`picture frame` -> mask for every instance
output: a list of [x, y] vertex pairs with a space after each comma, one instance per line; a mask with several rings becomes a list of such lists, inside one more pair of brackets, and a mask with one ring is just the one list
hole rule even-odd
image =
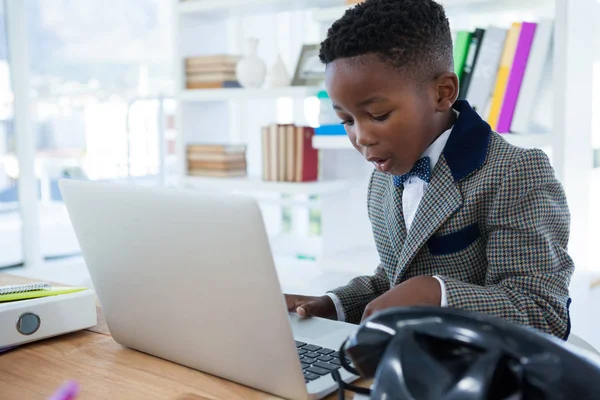
[[320, 44], [306, 44], [302, 46], [301, 51], [292, 81], [292, 86], [310, 86], [319, 84], [325, 79], [325, 64], [322, 63], [319, 58], [319, 52]]

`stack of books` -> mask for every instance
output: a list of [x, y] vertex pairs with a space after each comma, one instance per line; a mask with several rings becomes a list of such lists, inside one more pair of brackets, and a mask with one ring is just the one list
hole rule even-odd
[[302, 182], [316, 181], [318, 179], [319, 153], [312, 145], [312, 139], [314, 135], [314, 129], [310, 127], [298, 126], [291, 124], [272, 124], [262, 128], [262, 172], [263, 180], [269, 181]]
[[540, 118], [534, 118], [536, 107], [546, 108], [541, 99], [552, 98], [548, 95], [552, 74], [551, 68], [552, 46], [554, 23], [551, 19], [543, 19], [538, 22], [514, 22], [509, 29], [491, 26], [470, 31], [456, 31], [454, 37], [454, 49], [455, 71], [460, 81], [460, 99], [466, 99], [490, 125], [495, 130], [500, 133], [524, 133], [545, 131], [543, 126], [553, 118], [547, 113]]
[[236, 65], [242, 56], [230, 55], [213, 55], [209, 56], [199, 56], [186, 58], [185, 63], [186, 89], [231, 88], [237, 88], [241, 87], [236, 78]]
[[216, 177], [237, 177], [246, 176], [246, 145], [212, 144], [192, 144], [187, 146], [187, 161], [188, 175], [193, 176]]

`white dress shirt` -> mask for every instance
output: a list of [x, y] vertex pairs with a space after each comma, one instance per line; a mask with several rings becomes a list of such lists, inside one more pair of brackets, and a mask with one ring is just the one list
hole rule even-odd
[[[411, 176], [404, 182], [404, 187], [402, 200], [403, 212], [407, 232], [409, 231], [417, 211], [419, 204], [425, 193], [429, 185], [428, 183], [415, 176]], [[452, 127], [437, 138], [425, 151], [421, 157], [430, 157], [431, 172], [433, 170], [441, 155], [452, 130]], [[338, 297], [332, 293], [326, 293], [334, 301], [338, 321], [345, 321], [345, 314], [341, 303]], [[441, 278], [433, 276], [439, 282], [441, 290], [441, 301], [440, 305], [443, 307], [447, 306], [447, 297], [445, 284]]]

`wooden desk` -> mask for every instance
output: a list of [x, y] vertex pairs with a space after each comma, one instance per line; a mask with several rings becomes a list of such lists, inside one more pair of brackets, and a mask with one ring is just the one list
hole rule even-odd
[[[77, 399], [158, 399], [191, 400], [218, 399], [275, 399], [276, 397], [167, 361], [123, 347], [115, 342], [111, 336], [98, 306], [98, 325], [87, 330], [28, 344], [0, 355], [0, 399], [47, 399], [64, 382], [72, 379], [79, 382], [82, 391]], [[0, 273], [0, 285], [17, 284], [31, 282], [31, 280]], [[328, 399], [334, 399], [336, 395], [332, 394]], [[352, 398], [350, 393], [346, 398]]]

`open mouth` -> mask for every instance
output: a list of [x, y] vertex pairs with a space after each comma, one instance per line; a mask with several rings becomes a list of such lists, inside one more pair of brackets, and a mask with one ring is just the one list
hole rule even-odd
[[391, 160], [389, 159], [377, 159], [372, 161], [378, 171], [383, 172], [387, 172], [390, 170], [391, 166]]

